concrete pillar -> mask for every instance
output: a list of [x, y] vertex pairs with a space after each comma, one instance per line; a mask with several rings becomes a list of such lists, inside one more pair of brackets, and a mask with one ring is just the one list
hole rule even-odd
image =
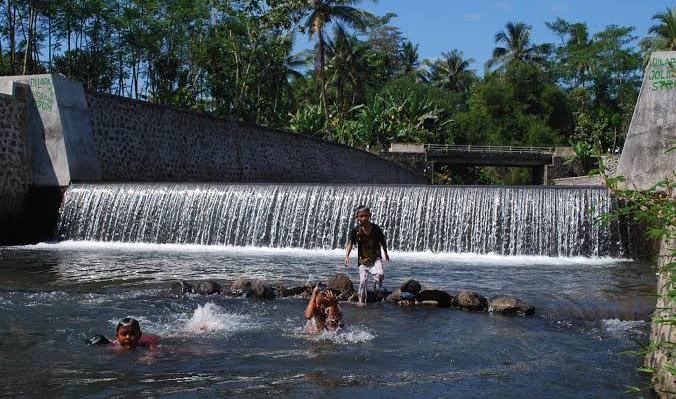
[[33, 180], [33, 185], [43, 187], [66, 186], [73, 181], [96, 181], [101, 179], [101, 164], [94, 142], [87, 104], [82, 84], [58, 74], [46, 74], [42, 75], [10, 76], [0, 77], [0, 93], [12, 94], [16, 83], [26, 84], [30, 90], [27, 107], [28, 131], [31, 146], [30, 150]]
[[676, 113], [673, 108], [676, 103], [676, 51], [669, 52], [653, 52], [646, 68], [643, 82], [627, 135], [616, 174], [625, 177], [624, 186], [628, 189], [647, 189], [664, 178], [671, 177], [676, 165], [676, 151], [667, 152], [673, 145], [676, 129]]

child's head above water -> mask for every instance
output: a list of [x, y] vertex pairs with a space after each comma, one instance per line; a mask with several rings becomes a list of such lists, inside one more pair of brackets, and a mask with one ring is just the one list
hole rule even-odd
[[116, 339], [119, 346], [124, 348], [131, 349], [135, 348], [138, 344], [140, 337], [141, 339], [142, 333], [139, 322], [136, 319], [127, 317], [121, 320], [118, 324], [116, 330]]
[[354, 216], [360, 223], [369, 220], [371, 216], [371, 213], [370, 208], [364, 205], [360, 205], [356, 208]]

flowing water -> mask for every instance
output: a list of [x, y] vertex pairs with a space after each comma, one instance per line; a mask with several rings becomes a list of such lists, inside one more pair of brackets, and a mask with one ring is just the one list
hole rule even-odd
[[351, 221], [351, 215], [356, 205], [367, 204], [373, 208], [376, 220], [388, 235], [388, 244], [394, 250], [516, 255], [593, 256], [622, 255], [621, 236], [618, 225], [602, 226], [594, 221], [611, 208], [611, 201], [605, 190], [596, 188], [477, 187], [400, 186], [292, 185], [156, 184], [105, 184], [101, 185], [75, 185], [67, 191], [57, 234], [61, 240], [73, 240], [244, 246], [286, 247], [313, 249], [343, 248]]
[[[622, 397], [627, 387], [647, 384], [647, 378], [635, 371], [642, 359], [621, 353], [639, 349], [636, 341], [647, 342], [655, 282], [654, 271], [642, 263], [621, 259], [621, 247], [610, 227], [600, 228], [588, 219], [611, 205], [601, 190], [465, 188], [379, 187], [252, 185], [81, 185], [68, 189], [59, 226], [60, 242], [18, 247], [0, 247], [0, 363], [4, 396], [88, 397], [366, 397], [608, 397]], [[342, 305], [348, 327], [344, 334], [307, 335], [303, 331], [304, 300], [289, 298], [267, 301], [217, 296], [170, 296], [171, 281], [215, 279], [225, 285], [242, 275], [262, 279], [270, 284], [299, 285], [343, 272], [341, 252], [352, 206], [369, 203], [394, 250], [386, 267], [385, 287], [394, 288], [409, 278], [415, 278], [426, 288], [440, 288], [452, 293], [464, 287], [489, 296], [509, 292], [537, 307], [534, 317], [510, 317], [420, 306], [404, 308], [389, 304], [372, 304], [365, 308]], [[138, 318], [145, 333], [162, 335], [160, 350], [123, 353], [83, 345], [84, 339], [98, 332], [112, 337], [117, 320], [128, 315]], [[349, 275], [357, 282], [354, 261]]]

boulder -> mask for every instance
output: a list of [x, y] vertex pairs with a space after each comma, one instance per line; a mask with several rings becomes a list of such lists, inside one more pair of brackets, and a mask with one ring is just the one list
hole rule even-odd
[[274, 288], [267, 286], [260, 280], [254, 280], [251, 284], [251, 290], [247, 294], [248, 297], [252, 297], [260, 299], [271, 300], [275, 298], [275, 292]]
[[439, 290], [426, 290], [419, 292], [416, 296], [416, 302], [432, 301], [436, 301], [439, 307], [446, 308], [450, 307], [453, 302], [453, 297], [449, 294], [443, 291]]
[[385, 299], [386, 302], [395, 303], [400, 301], [401, 297], [401, 293], [402, 293], [401, 289], [396, 289], [396, 290], [389, 294]]
[[338, 292], [339, 295], [344, 293], [351, 292], [354, 290], [353, 284], [348, 275], [342, 274], [336, 274], [328, 279], [327, 284], [328, 288]]
[[417, 296], [409, 292], [401, 292], [400, 296], [400, 300], [415, 301]]
[[[366, 302], [369, 303], [379, 302], [378, 297], [374, 291], [367, 291], [367, 295]], [[357, 291], [354, 291], [352, 295], [347, 299], [351, 302], [358, 302], [358, 295]]]
[[341, 293], [338, 294], [337, 297], [339, 301], [349, 301], [352, 296], [356, 294], [356, 291], [354, 290], [350, 290], [352, 291], [349, 291]]
[[367, 297], [366, 302], [369, 303], [379, 302], [380, 300], [378, 295], [373, 291], [369, 291], [371, 290], [367, 291]]
[[386, 288], [382, 287], [378, 288], [380, 289], [374, 291], [375, 294], [378, 302], [384, 301], [389, 295], [391, 293]]
[[475, 292], [468, 290], [460, 290], [455, 299], [455, 306], [465, 310], [476, 311], [481, 311], [486, 310], [487, 306], [487, 302], [486, 298]]
[[288, 288], [284, 287], [279, 287], [276, 291], [276, 295], [280, 297], [286, 297], [302, 295], [307, 289], [307, 287], [301, 286], [295, 286], [297, 287], [292, 287]]
[[242, 276], [235, 281], [231, 286], [230, 290], [233, 294], [240, 295], [245, 294], [251, 290], [252, 286], [252, 282], [248, 279], [246, 277]]
[[488, 311], [492, 313], [500, 313], [504, 315], [528, 315], [533, 314], [535, 309], [520, 299], [509, 295], [500, 295], [491, 298], [488, 304]]
[[352, 302], [357, 302], [358, 300], [358, 295], [356, 291], [355, 291], [348, 297], [347, 301]]
[[214, 294], [219, 293], [221, 292], [221, 288], [219, 284], [214, 281], [209, 280], [207, 281], [201, 282], [197, 287], [196, 291], [198, 294], [205, 295], [210, 295]]
[[181, 296], [188, 293], [194, 293], [194, 287], [189, 283], [184, 280], [178, 280], [174, 282], [173, 282], [171, 286], [170, 290], [173, 295]]
[[401, 287], [401, 291], [405, 292], [409, 292], [415, 295], [419, 293], [420, 292], [422, 287], [421, 287], [420, 283], [415, 280], [411, 279], [409, 279], [409, 280], [402, 284]]

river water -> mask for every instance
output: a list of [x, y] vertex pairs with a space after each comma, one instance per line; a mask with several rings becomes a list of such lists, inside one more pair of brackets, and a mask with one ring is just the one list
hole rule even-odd
[[[343, 335], [308, 335], [303, 332], [304, 300], [287, 298], [267, 302], [251, 299], [195, 296], [173, 297], [168, 288], [174, 279], [199, 280], [210, 278], [227, 284], [241, 275], [262, 279], [271, 284], [295, 285], [327, 277], [341, 271], [341, 250], [64, 241], [52, 244], [0, 248], [0, 368], [3, 395], [40, 397], [272, 397], [450, 397], [461, 398], [494, 397], [621, 398], [629, 386], [645, 386], [648, 378], [636, 372], [642, 358], [623, 354], [648, 341], [649, 315], [654, 305], [655, 274], [647, 264], [610, 258], [485, 255], [395, 251], [386, 267], [385, 286], [391, 289], [411, 277], [420, 281], [424, 288], [440, 288], [452, 293], [464, 287], [488, 296], [503, 293], [516, 295], [537, 308], [534, 317], [510, 317], [421, 306], [406, 308], [384, 303], [361, 308], [343, 304], [347, 330]], [[98, 332], [112, 337], [117, 321], [127, 315], [139, 319], [144, 333], [163, 336], [160, 350], [151, 354], [142, 349], [127, 353], [83, 345], [84, 339]], [[359, 279], [351, 268], [353, 283]]]

